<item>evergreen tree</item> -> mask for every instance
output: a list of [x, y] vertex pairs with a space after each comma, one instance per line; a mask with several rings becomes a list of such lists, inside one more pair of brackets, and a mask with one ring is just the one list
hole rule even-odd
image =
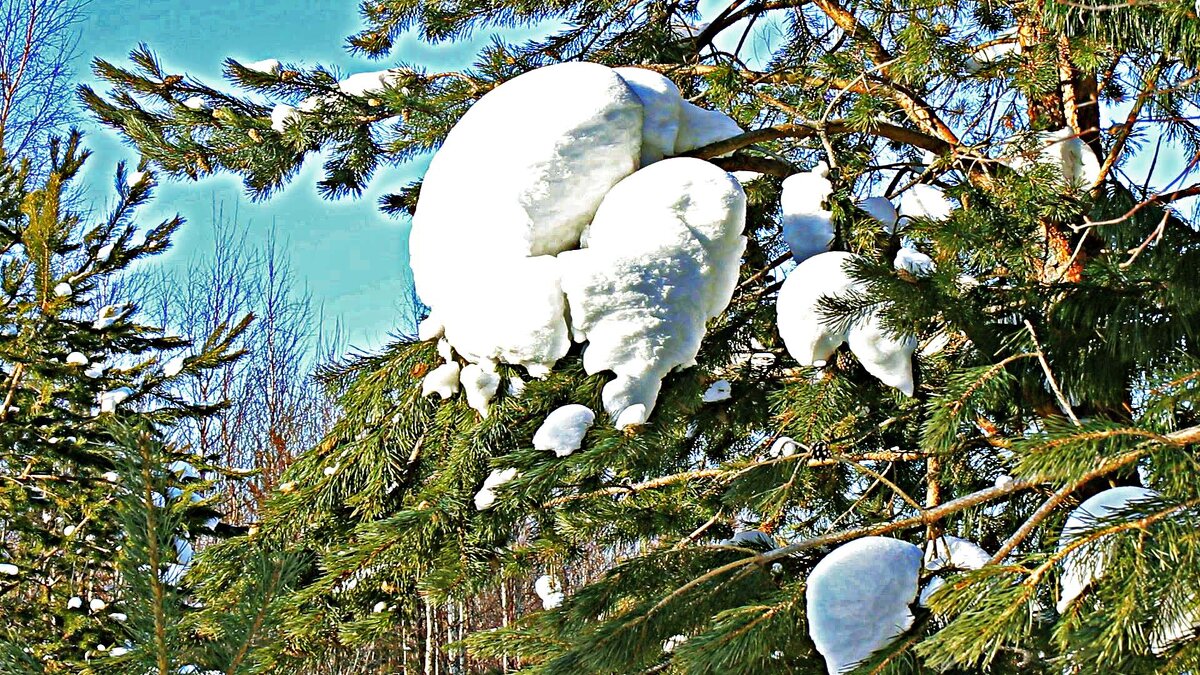
[[[4, 401], [0, 437], [0, 669], [7, 673], [131, 672], [131, 664], [142, 663], [137, 672], [176, 673], [189, 653], [175, 637], [196, 633], [183, 619], [189, 613], [184, 575], [200, 541], [230, 534], [206, 489], [224, 469], [184, 448], [167, 447], [162, 440], [180, 420], [203, 418], [220, 409], [223, 401], [193, 401], [179, 395], [181, 381], [239, 359], [243, 353], [236, 344], [251, 318], [217, 327], [199, 346], [139, 322], [135, 302], [104, 302], [122, 296], [132, 300], [127, 278], [130, 265], [165, 251], [182, 221], [177, 216], [147, 230], [135, 223], [135, 211], [150, 199], [154, 182], [149, 172], [116, 170], [116, 200], [110, 212], [96, 222], [72, 206], [75, 182], [88, 156], [77, 132], [62, 142], [51, 141], [47, 176], [31, 179], [28, 160], [7, 161], [0, 170], [0, 238], [3, 242], [0, 365]], [[266, 589], [244, 601], [260, 604], [274, 598]], [[227, 622], [238, 618], [253, 623], [244, 613], [230, 612]]]
[[[508, 26], [542, 25], [546, 36], [520, 44], [496, 38], [464, 72], [430, 73], [413, 64], [375, 75], [372, 88], [324, 69], [226, 61], [235, 94], [171, 72], [143, 45], [132, 54], [132, 69], [97, 60], [96, 71], [114, 90], [80, 92], [100, 118], [126, 135], [162, 174], [194, 178], [223, 170], [241, 175], [250, 190], [265, 196], [293, 176], [309, 152], [328, 151], [321, 191], [332, 197], [358, 194], [381, 162], [404, 162], [434, 150], [471, 104], [504, 81], [555, 62], [584, 60], [663, 72], [693, 101], [728, 114], [747, 132], [687, 151], [728, 170], [763, 174], [746, 182], [748, 240], [732, 302], [709, 326], [695, 366], [670, 374], [645, 424], [592, 426], [581, 450], [561, 459], [534, 448], [533, 437], [550, 413], [566, 403], [602, 410], [609, 373], [588, 374], [578, 344], [542, 379], [500, 363], [498, 392], [483, 416], [460, 395], [438, 403], [422, 394], [422, 380], [439, 362], [434, 341], [408, 338], [327, 372], [345, 413], [328, 436], [289, 469], [254, 533], [211, 548], [197, 593], [216, 613], [249, 590], [241, 571], [266, 550], [306, 556], [303, 580], [280, 610], [277, 643], [261, 645], [264, 669], [280, 669], [364, 645], [397, 645], [390, 667], [436, 669], [443, 635], [463, 635], [475, 666], [518, 666], [529, 673], [797, 673], [841, 670], [822, 635], [853, 635], [870, 649], [861, 672], [1192, 672], [1200, 652], [1194, 633], [1200, 606], [1194, 447], [1200, 436], [1194, 413], [1200, 280], [1195, 225], [1174, 203], [1195, 195], [1198, 24], [1193, 3], [1175, 0], [1131, 7], [1049, 1], [974, 3], [731, 1], [699, 27], [696, 2], [532, 3], [504, 0], [447, 3], [381, 0], [363, 3], [364, 30], [349, 40], [352, 50], [383, 58], [406, 30], [436, 43]], [[832, 213], [834, 248], [858, 254], [850, 266], [854, 292], [821, 300], [819, 329], [835, 336], [871, 321], [886, 335], [916, 339], [914, 397], [903, 396], [870, 373], [854, 343], [825, 362], [787, 351], [774, 309], [790, 253], [781, 180], [824, 161], [830, 194], [802, 216]], [[533, 603], [531, 578], [543, 572], [567, 581], [565, 603], [544, 611]], [[1151, 179], [1162, 147], [1177, 150], [1186, 164], [1169, 182]], [[856, 572], [861, 599], [843, 611], [820, 598], [854, 599], [825, 580]], [[493, 508], [475, 506], [486, 477], [506, 470]], [[392, 213], [417, 208], [418, 183], [383, 201]], [[866, 196], [898, 197], [908, 217], [898, 224]], [[1113, 501], [1115, 486], [1140, 486], [1137, 498]], [[885, 610], [906, 618], [898, 625], [870, 625]], [[897, 578], [909, 593], [872, 593]], [[1090, 518], [1073, 507], [1108, 499]], [[733, 396], [704, 395], [723, 379]], [[750, 38], [756, 25], [775, 37], [767, 43]], [[952, 549], [920, 563], [921, 549]], [[897, 555], [858, 552], [899, 546]]]

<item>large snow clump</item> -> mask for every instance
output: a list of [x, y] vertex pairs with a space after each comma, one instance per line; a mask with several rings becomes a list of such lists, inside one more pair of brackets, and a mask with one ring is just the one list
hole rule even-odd
[[801, 262], [815, 255], [828, 251], [835, 234], [832, 212], [826, 207], [826, 203], [833, 190], [832, 184], [828, 179], [828, 165], [821, 163], [811, 171], [798, 173], [783, 180], [780, 200], [783, 236], [796, 262]]
[[884, 330], [878, 316], [872, 313], [851, 323], [847, 330], [840, 330], [823, 320], [819, 302], [824, 297], [835, 297], [863, 290], [862, 285], [848, 274], [847, 266], [856, 256], [845, 252], [826, 252], [807, 259], [790, 273], [779, 292], [777, 306], [779, 332], [789, 352], [801, 365], [823, 367], [841, 344], [845, 341], [867, 371], [884, 383], [912, 396], [914, 389], [911, 358], [918, 342], [911, 336], [897, 337]]
[[645, 406], [639, 419], [624, 416], [624, 424], [642, 423], [654, 408], [663, 378], [673, 370], [694, 365], [708, 320], [720, 314], [729, 303], [736, 285], [740, 258], [744, 250], [745, 193], [735, 179], [722, 169], [700, 159], [674, 158], [653, 164], [619, 183], [607, 194], [586, 234], [586, 248], [560, 254], [562, 285], [567, 294], [574, 340], [588, 343], [583, 355], [585, 372], [612, 371], [617, 377], [603, 388], [602, 399], [605, 410], [614, 420], [632, 406]]
[[[606, 398], [606, 410], [614, 417], [634, 402], [652, 410], [662, 374], [693, 361], [692, 338], [702, 335], [704, 321], [724, 309], [736, 277], [744, 215], [744, 194], [726, 172], [699, 160], [671, 160], [634, 184], [678, 190], [643, 208], [616, 199], [607, 209], [630, 219], [623, 242], [605, 231], [618, 228], [591, 222], [612, 189], [642, 165], [741, 133], [736, 123], [722, 113], [704, 110], [684, 100], [672, 81], [653, 71], [574, 62], [533, 70], [500, 85], [481, 98], [451, 130], [426, 173], [413, 221], [410, 250], [415, 286], [432, 313], [421, 329], [422, 340], [443, 336], [463, 362], [480, 365], [480, 372], [462, 368], [463, 384], [481, 412], [494, 393], [491, 380], [469, 388], [467, 376], [494, 373], [497, 362], [523, 366], [535, 377], [544, 376], [570, 347], [566, 308], [583, 312], [571, 328], [577, 340], [590, 339], [590, 372], [612, 369], [621, 381]], [[690, 327], [681, 343], [651, 353], [633, 354], [634, 342], [653, 331], [648, 316], [657, 316], [675, 328]], [[679, 267], [657, 282], [649, 271], [632, 269], [652, 256]], [[637, 304], [622, 306], [592, 297], [606, 285], [624, 286], [624, 299]], [[715, 224], [708, 214], [685, 206], [691, 201], [710, 204], [729, 201]], [[639, 241], [650, 224], [673, 216], [677, 226], [661, 230], [651, 243]], [[449, 372], [437, 370], [439, 381], [428, 385], [429, 393], [450, 391]], [[561, 274], [579, 264], [598, 274], [572, 274], [573, 295]], [[683, 307], [651, 307], [647, 302], [683, 300]], [[699, 180], [692, 161], [708, 167], [709, 175]], [[569, 251], [574, 255], [570, 264], [560, 264], [554, 257]], [[717, 185], [716, 197], [703, 192]]]
[[806, 596], [810, 635], [818, 651], [825, 657], [828, 670], [831, 675], [850, 671], [857, 664], [885, 646], [913, 625], [914, 618], [909, 607], [916, 597], [923, 555], [921, 549], [909, 543], [887, 537], [864, 537], [840, 546], [818, 563], [808, 578]]

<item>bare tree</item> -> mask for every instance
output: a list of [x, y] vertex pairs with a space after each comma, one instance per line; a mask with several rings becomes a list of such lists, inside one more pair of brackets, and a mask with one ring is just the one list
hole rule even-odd
[[28, 158], [35, 173], [44, 168], [47, 161], [48, 138], [63, 132], [77, 119], [71, 65], [75, 52], [85, 3], [80, 0], [0, 0], [0, 141], [9, 157]]
[[316, 367], [340, 348], [340, 331], [336, 325], [326, 334], [324, 320], [306, 292], [297, 292], [298, 280], [288, 261], [280, 252], [273, 232], [264, 247], [256, 249], [248, 245], [245, 228], [237, 224], [237, 216], [227, 217], [220, 206], [213, 206], [213, 249], [192, 259], [183, 270], [157, 269], [146, 285], [154, 319], [178, 334], [195, 337], [222, 324], [234, 324], [248, 313], [257, 317], [243, 341], [250, 353], [240, 361], [192, 380], [181, 394], [195, 401], [231, 400], [231, 406], [214, 417], [181, 429], [179, 441], [229, 467], [259, 471], [253, 480], [225, 485], [227, 519], [235, 524], [253, 520], [260, 505], [294, 457], [316, 443], [331, 425], [336, 413], [333, 401], [314, 377]]

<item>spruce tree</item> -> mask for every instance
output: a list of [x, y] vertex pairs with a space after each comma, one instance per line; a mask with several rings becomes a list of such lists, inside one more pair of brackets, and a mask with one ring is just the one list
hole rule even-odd
[[[533, 446], [549, 414], [567, 403], [603, 411], [611, 373], [589, 373], [578, 343], [545, 375], [501, 362], [491, 404], [426, 397], [421, 382], [453, 353], [414, 335], [327, 372], [345, 413], [328, 436], [290, 468], [254, 532], [211, 548], [197, 594], [216, 614], [248, 591], [242, 572], [262, 552], [286, 551], [307, 561], [294, 595], [279, 605], [277, 643], [260, 645], [264, 668], [277, 670], [367, 646], [395, 646], [382, 668], [435, 670], [439, 664], [539, 673], [996, 672], [1193, 672], [1200, 649], [1194, 637], [1200, 605], [1194, 449], [1200, 433], [1193, 411], [1200, 282], [1195, 224], [1175, 204], [1195, 195], [1198, 32], [1194, 5], [1178, 0], [1131, 7], [1083, 3], [729, 2], [699, 27], [696, 2], [555, 3], [377, 1], [361, 6], [365, 25], [349, 48], [382, 59], [407, 30], [435, 43], [511, 26], [542, 26], [544, 36], [524, 42], [496, 38], [462, 72], [430, 73], [412, 63], [370, 76], [372, 87], [319, 67], [225, 62], [232, 92], [170, 72], [145, 45], [132, 52], [133, 67], [95, 62], [112, 92], [80, 91], [100, 119], [125, 134], [162, 175], [193, 178], [226, 170], [264, 197], [291, 178], [310, 152], [328, 152], [321, 189], [330, 198], [358, 194], [381, 163], [401, 163], [434, 151], [475, 100], [521, 74], [568, 60], [641, 68], [669, 76], [688, 101], [727, 114], [747, 131], [685, 151], [744, 178], [747, 241], [731, 303], [708, 327], [695, 364], [667, 375], [648, 420], [616, 428], [602, 412], [577, 451], [560, 458]], [[832, 226], [830, 247], [850, 253], [844, 294], [815, 293], [806, 328], [839, 349], [829, 357], [785, 344], [786, 282], [812, 269], [788, 234], [790, 219]], [[882, 383], [855, 331], [913, 358], [915, 381]], [[419, 182], [382, 201], [385, 211], [421, 213]], [[1162, 183], [1148, 178], [1164, 148], [1184, 156], [1184, 167]], [[848, 634], [867, 659], [833, 657], [831, 643]], [[787, 179], [799, 175], [808, 199], [799, 210], [787, 206]], [[561, 605], [552, 587], [533, 597], [535, 576], [566, 585]], [[899, 200], [902, 220], [880, 200]]]
[[[183, 221], [176, 216], [148, 229], [139, 225], [135, 212], [151, 198], [155, 182], [149, 172], [116, 169], [113, 207], [99, 218], [78, 208], [86, 196], [76, 186], [88, 155], [77, 132], [50, 143], [47, 174], [32, 178], [29, 161], [14, 157], [0, 167], [0, 248], [4, 250], [0, 302], [0, 370], [4, 403], [0, 426], [0, 672], [18, 674], [104, 672], [176, 673], [196, 651], [184, 648], [198, 630], [184, 619], [192, 613], [184, 579], [194, 551], [207, 541], [231, 534], [210, 490], [214, 477], [228, 472], [208, 458], [165, 443], [178, 422], [212, 416], [225, 402], [193, 400], [180, 395], [183, 380], [238, 360], [243, 354], [237, 343], [252, 317], [218, 327], [197, 345], [140, 321], [131, 265], [164, 252]], [[262, 604], [275, 598], [268, 588], [244, 602]], [[250, 627], [251, 618], [234, 610], [226, 619]], [[207, 639], [206, 650], [238, 639]], [[264, 569], [262, 579], [281, 570]]]

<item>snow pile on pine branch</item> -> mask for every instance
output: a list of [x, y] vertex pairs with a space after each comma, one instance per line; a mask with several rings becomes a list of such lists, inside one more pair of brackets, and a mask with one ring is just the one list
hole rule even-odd
[[426, 173], [413, 222], [410, 249], [415, 285], [432, 312], [419, 331], [423, 340], [442, 336], [465, 365], [459, 374], [442, 366], [425, 377], [425, 394], [453, 395], [459, 376], [470, 405], [484, 414], [494, 391], [496, 364], [523, 366], [533, 377], [544, 377], [575, 341], [590, 341], [584, 356], [588, 373], [612, 370], [618, 379], [606, 388], [605, 411], [629, 424], [644, 422], [654, 407], [661, 379], [673, 369], [693, 365], [706, 322], [724, 310], [732, 294], [744, 241], [745, 196], [737, 182], [724, 171], [702, 160], [673, 159], [633, 173], [640, 165], [742, 133], [734, 120], [684, 101], [674, 83], [653, 71], [574, 62], [540, 68], [507, 81], [482, 97], [451, 130]]
[[909, 607], [916, 597], [923, 555], [919, 548], [906, 542], [884, 537], [864, 537], [840, 546], [818, 563], [808, 577], [806, 596], [810, 635], [818, 650], [825, 658], [830, 675], [851, 671], [855, 665], [882, 648], [911, 627], [914, 619]]
[[1056, 168], [1063, 181], [1067, 186], [1075, 188], [1088, 188], [1095, 184], [1099, 176], [1100, 166], [1095, 154], [1069, 126], [1055, 131], [1042, 132], [1035, 135], [1035, 149], [1007, 160], [1007, 164], [1016, 171], [1023, 172], [1032, 169], [1034, 164], [1047, 164]]
[[[1128, 509], [1136, 503], [1156, 498], [1158, 493], [1145, 487], [1123, 486], [1103, 491], [1086, 500], [1070, 513], [1061, 533], [1059, 544], [1060, 551], [1098, 525], [1104, 519], [1111, 518], [1113, 513]], [[1061, 591], [1056, 607], [1059, 613], [1065, 613], [1069, 607], [1093, 582], [1103, 576], [1105, 564], [1104, 556], [1076, 548], [1065, 555], [1062, 564]]]
[[536, 450], [551, 450], [559, 457], [566, 457], [579, 449], [588, 430], [595, 421], [595, 413], [585, 406], [577, 404], [569, 404], [552, 411], [534, 434], [533, 443]]
[[925, 219], [935, 221], [942, 221], [947, 220], [954, 209], [954, 205], [940, 188], [926, 184], [917, 184], [912, 186], [901, 195], [898, 212], [901, 218], [918, 219]]
[[820, 162], [814, 170], [795, 174], [784, 179], [780, 198], [783, 236], [796, 261], [801, 262], [815, 255], [829, 250], [835, 234], [832, 212], [825, 206], [833, 190], [832, 184], [827, 178], [829, 170], [826, 164]]
[[481, 511], [493, 508], [497, 497], [494, 491], [517, 476], [517, 470], [513, 468], [493, 470], [485, 480], [481, 488], [474, 497], [474, 503], [477, 510]]
[[911, 358], [918, 343], [912, 336], [896, 337], [884, 329], [877, 314], [872, 313], [850, 323], [848, 327], [839, 328], [823, 320], [819, 302], [824, 297], [836, 297], [863, 290], [862, 286], [848, 274], [847, 266], [856, 256], [843, 252], [827, 252], [808, 259], [799, 265], [790, 273], [780, 290], [777, 302], [779, 332], [789, 352], [801, 365], [823, 367], [839, 346], [845, 341], [867, 371], [884, 383], [912, 396], [914, 388]]
[[548, 610], [557, 608], [561, 605], [565, 597], [558, 579], [549, 575], [541, 575], [535, 582], [535, 591], [542, 603], [544, 609]]
[[[722, 313], [732, 297], [744, 248], [745, 195], [737, 181], [715, 165], [698, 159], [674, 158], [650, 165], [616, 185], [604, 199], [587, 233], [586, 248], [561, 254], [562, 284], [568, 298], [574, 340], [588, 343], [583, 355], [585, 372], [612, 371], [617, 377], [604, 387], [602, 398], [605, 410], [614, 420], [631, 406], [643, 405], [646, 417], [653, 411], [663, 378], [673, 370], [694, 365], [708, 320]], [[644, 423], [645, 417], [625, 421]]]
[[729, 400], [732, 396], [732, 390], [731, 383], [727, 380], [722, 379], [711, 384], [702, 395], [702, 402], [707, 403], [714, 403]]

